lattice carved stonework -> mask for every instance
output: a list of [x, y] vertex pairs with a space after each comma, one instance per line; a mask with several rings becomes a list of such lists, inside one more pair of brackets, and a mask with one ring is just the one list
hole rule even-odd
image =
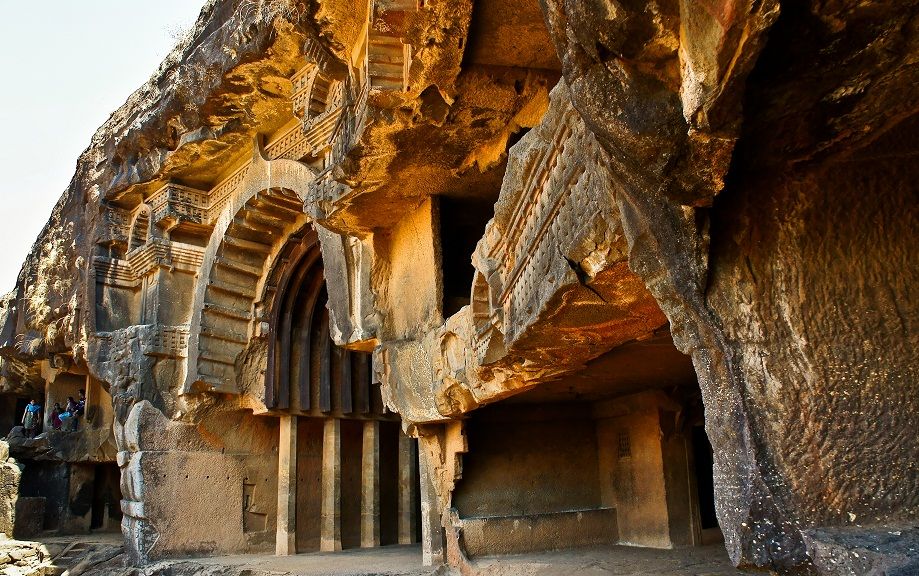
[[200, 247], [178, 242], [172, 242], [162, 239], [153, 239], [144, 245], [130, 252], [127, 256], [133, 278], [140, 278], [146, 275], [159, 266], [164, 266], [189, 272], [195, 272], [202, 265], [204, 249]]

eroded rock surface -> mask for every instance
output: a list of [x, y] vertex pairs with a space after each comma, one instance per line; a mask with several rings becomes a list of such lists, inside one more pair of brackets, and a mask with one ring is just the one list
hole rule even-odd
[[[861, 573], [912, 566], [914, 551], [882, 535], [911, 529], [919, 513], [916, 262], [919, 198], [916, 188], [917, 3], [662, 0], [648, 3], [562, 0], [480, 2], [212, 0], [185, 42], [97, 133], [23, 268], [15, 292], [0, 301], [2, 388], [13, 410], [17, 394], [63, 398], [85, 385], [98, 416], [83, 437], [15, 441], [34, 460], [118, 464], [127, 561], [138, 566], [180, 554], [323, 550], [422, 541], [424, 562], [462, 564], [465, 553], [488, 554], [487, 544], [464, 548], [463, 527], [523, 521], [552, 531], [600, 517], [598, 540], [666, 547], [700, 544], [719, 531], [736, 566], [790, 572]], [[559, 541], [541, 536], [527, 550], [554, 548]]]

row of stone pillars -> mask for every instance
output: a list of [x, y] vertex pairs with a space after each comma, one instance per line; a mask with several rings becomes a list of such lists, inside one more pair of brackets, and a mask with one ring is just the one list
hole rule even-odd
[[[320, 530], [320, 551], [337, 551], [342, 549], [342, 513], [341, 473], [342, 465], [341, 434], [341, 419], [329, 417], [323, 422]], [[298, 416], [285, 415], [280, 417], [280, 436], [278, 477], [278, 515], [276, 545], [276, 555], [291, 555], [297, 552], [296, 538], [297, 524], [297, 458]], [[375, 547], [381, 545], [380, 482], [380, 421], [368, 420], [362, 422], [360, 547]], [[416, 481], [419, 462], [410, 438], [400, 432], [398, 451], [398, 544], [414, 543], [418, 521], [415, 502], [419, 497]]]

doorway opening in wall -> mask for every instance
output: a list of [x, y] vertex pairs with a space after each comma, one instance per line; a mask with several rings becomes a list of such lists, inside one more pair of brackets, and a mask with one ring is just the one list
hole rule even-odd
[[120, 505], [121, 498], [120, 481], [120, 471], [116, 463], [104, 463], [95, 466], [95, 475], [92, 498], [90, 529], [95, 531], [108, 532], [117, 532], [121, 529], [120, 525], [122, 516]]
[[701, 532], [701, 543], [705, 544], [723, 541], [723, 536], [720, 530], [715, 509], [715, 494], [713, 472], [713, 451], [703, 425], [697, 425], [692, 427], [692, 440], [693, 462], [699, 507], [699, 525]]
[[[15, 407], [13, 411], [12, 419], [10, 428], [7, 432], [16, 426], [20, 426], [23, 422], [21, 420], [26, 407], [30, 403], [30, 398], [26, 397], [18, 397], [15, 401]], [[44, 406], [44, 400], [42, 396], [40, 403]], [[46, 406], [44, 410], [47, 410]]]
[[327, 294], [318, 239], [309, 229], [295, 242], [290, 244], [278, 261], [287, 263], [270, 282], [277, 287], [270, 314], [272, 318], [266, 378], [266, 403], [278, 414], [296, 416], [296, 452], [291, 454], [291, 465], [296, 470], [294, 536], [297, 553], [418, 542], [420, 503], [417, 442], [403, 434], [399, 417], [384, 406], [379, 383], [374, 382], [370, 353], [338, 347], [332, 339]]
[[441, 268], [443, 272], [443, 313], [445, 318], [454, 314], [469, 303], [475, 270], [472, 264], [472, 256], [477, 244], [494, 212], [494, 204], [497, 199], [500, 186], [500, 179], [492, 193], [475, 196], [442, 196], [439, 200], [439, 211], [441, 258]]
[[[65, 528], [64, 517], [69, 500], [70, 469], [68, 464], [63, 462], [26, 460], [19, 461], [24, 467], [20, 482], [19, 501], [17, 501], [17, 516], [14, 536], [21, 539], [36, 536], [30, 530], [40, 526], [41, 530], [54, 531]], [[20, 525], [28, 526], [30, 531], [26, 533], [20, 532]]]
[[[587, 546], [625, 544], [663, 548], [700, 545], [714, 541], [719, 533], [715, 517], [711, 449], [700, 425], [704, 419], [700, 391], [691, 360], [676, 349], [666, 327], [645, 340], [629, 342], [589, 362], [581, 372], [549, 382], [471, 413], [465, 424], [469, 450], [463, 457], [463, 475], [452, 497], [460, 519], [465, 549], [469, 556]], [[515, 538], [510, 526], [526, 524], [528, 538]]]

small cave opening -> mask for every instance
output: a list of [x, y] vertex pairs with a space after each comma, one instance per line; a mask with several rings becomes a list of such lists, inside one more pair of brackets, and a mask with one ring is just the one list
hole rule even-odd
[[715, 506], [715, 493], [713, 473], [714, 467], [713, 450], [702, 424], [692, 427], [692, 445], [695, 476], [699, 506], [699, 518], [702, 531], [719, 529]]
[[473, 283], [475, 270], [472, 264], [472, 255], [479, 240], [484, 234], [487, 223], [491, 219], [498, 194], [496, 189], [493, 195], [467, 197], [443, 196], [439, 197], [439, 215], [441, 259], [443, 278], [443, 313], [445, 318], [451, 316], [470, 303], [471, 288]]
[[494, 554], [495, 531], [523, 523], [542, 536], [504, 542], [517, 553], [563, 548], [625, 544], [662, 548], [713, 544], [722, 539], [715, 511], [712, 449], [704, 429], [704, 410], [699, 385], [691, 360], [676, 349], [668, 329], [661, 329], [647, 339], [628, 342], [590, 361], [579, 371], [471, 412], [464, 425], [469, 449], [463, 456], [463, 475], [452, 497], [463, 527], [467, 549], [473, 556]]
[[90, 529], [108, 532], [119, 532], [122, 515], [120, 504], [122, 497], [120, 486], [120, 470], [116, 463], [102, 463], [94, 466], [94, 481], [92, 487], [92, 495]]

